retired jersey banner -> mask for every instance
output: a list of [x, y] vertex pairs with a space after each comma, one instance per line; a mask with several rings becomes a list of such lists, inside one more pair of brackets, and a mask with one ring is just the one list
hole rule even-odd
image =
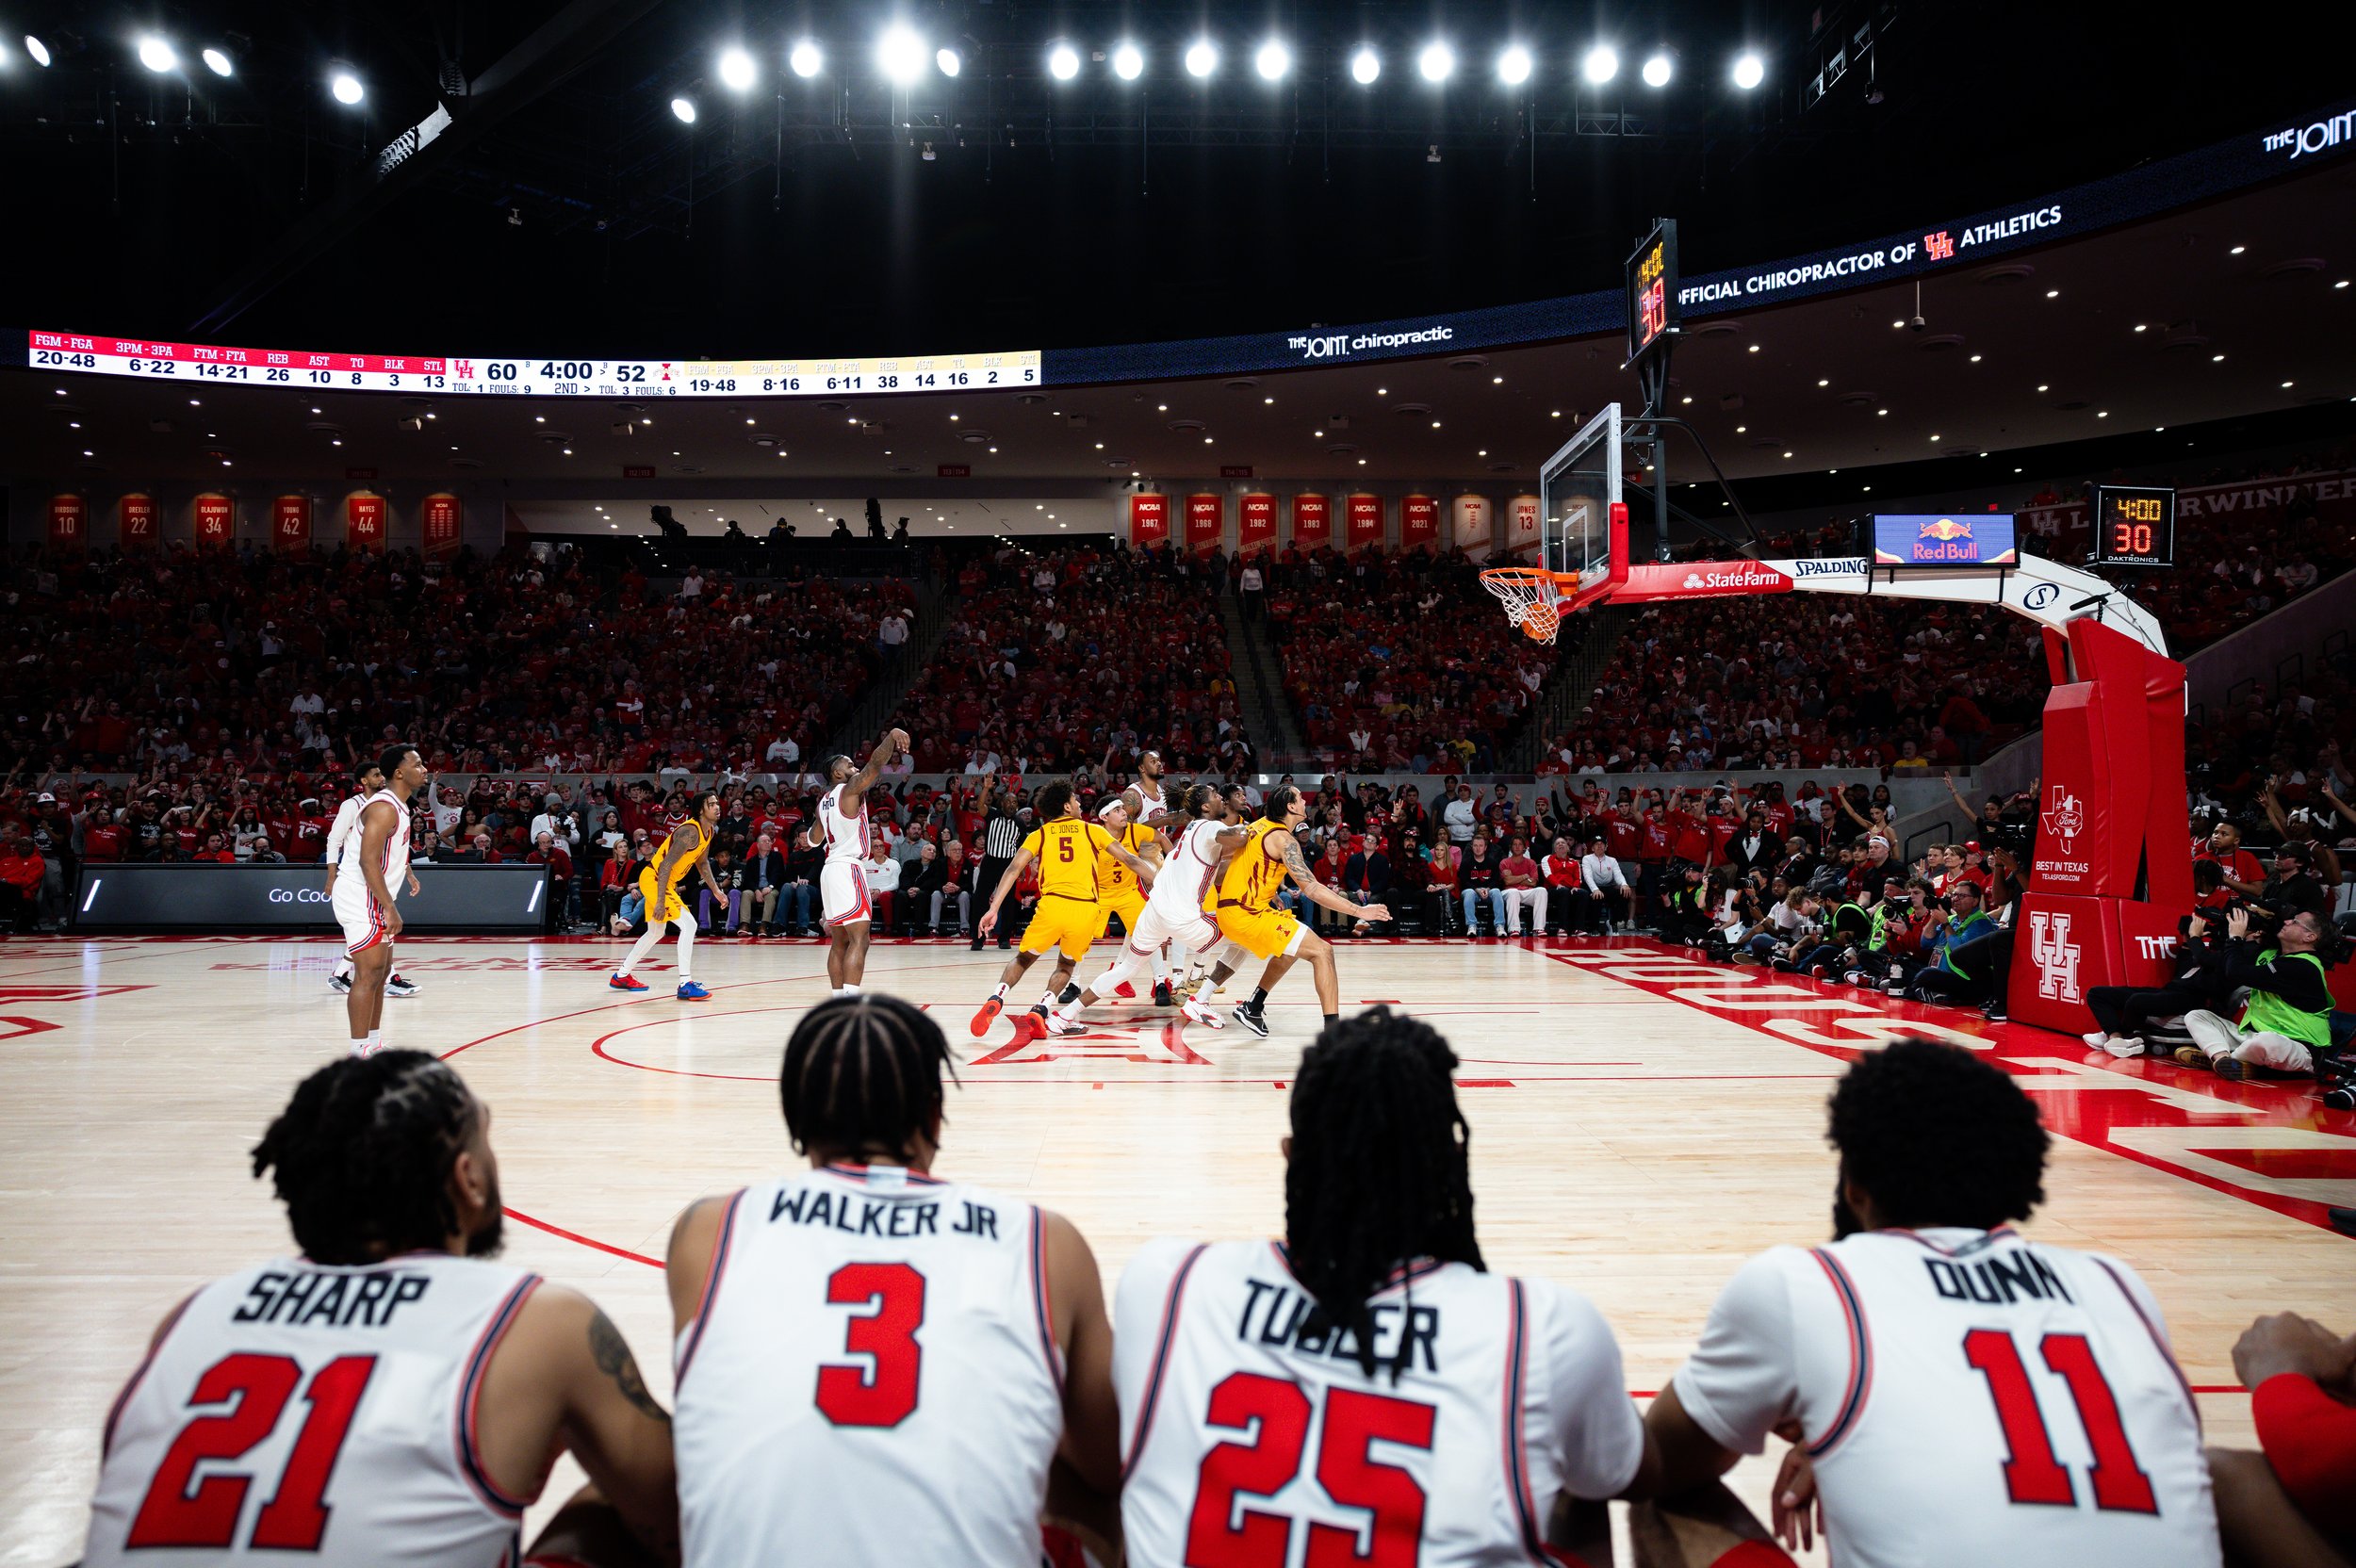
[[1331, 498], [1322, 495], [1301, 494], [1292, 498], [1292, 526], [1291, 540], [1293, 547], [1303, 551], [1329, 547], [1332, 542]]
[[1538, 496], [1524, 495], [1512, 498], [1506, 504], [1504, 553], [1509, 557], [1523, 558], [1534, 552], [1542, 542], [1541, 523], [1542, 502]]
[[1272, 549], [1275, 546], [1277, 533], [1277, 503], [1275, 495], [1264, 493], [1250, 493], [1239, 498], [1239, 553], [1247, 554]]
[[47, 541], [52, 547], [78, 550], [87, 547], [88, 521], [87, 507], [84, 498], [71, 494], [59, 494], [52, 497], [48, 510]]
[[1384, 537], [1383, 499], [1376, 495], [1357, 494], [1346, 498], [1346, 549], [1380, 548]]
[[420, 504], [419, 513], [421, 537], [424, 553], [429, 556], [441, 556], [455, 553], [461, 543], [463, 509], [459, 497], [447, 493], [438, 493], [425, 498]]
[[1413, 494], [1401, 498], [1399, 549], [1403, 553], [1420, 547], [1436, 547], [1438, 539], [1439, 502], [1429, 495]]
[[1453, 547], [1474, 564], [1484, 562], [1491, 552], [1494, 543], [1494, 506], [1488, 498], [1476, 495], [1463, 495], [1454, 498], [1451, 508]]
[[271, 531], [274, 548], [281, 553], [297, 553], [309, 549], [312, 537], [311, 499], [307, 495], [283, 495], [274, 499], [271, 510]]
[[387, 505], [384, 497], [363, 491], [348, 495], [345, 504], [346, 543], [353, 550], [383, 551], [386, 542]]
[[200, 548], [226, 548], [232, 544], [235, 525], [235, 505], [231, 498], [218, 494], [205, 494], [195, 497], [193, 504], [193, 538]]
[[1159, 547], [1168, 543], [1170, 536], [1170, 498], [1163, 493], [1136, 493], [1129, 496], [1130, 542], [1133, 547]]
[[1186, 545], [1189, 549], [1200, 552], [1216, 548], [1223, 541], [1223, 498], [1219, 494], [1194, 494], [1186, 497]]
[[130, 493], [120, 498], [118, 503], [119, 547], [126, 551], [153, 548], [157, 541], [159, 514], [154, 498], [145, 493]]

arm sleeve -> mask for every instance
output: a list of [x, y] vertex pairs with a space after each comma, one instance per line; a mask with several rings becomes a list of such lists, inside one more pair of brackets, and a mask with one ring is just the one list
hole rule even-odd
[[1619, 1348], [1608, 1323], [1586, 1298], [1543, 1281], [1525, 1281], [1531, 1315], [1531, 1336], [1539, 1348], [1547, 1450], [1559, 1457], [1564, 1489], [1580, 1499], [1599, 1500], [1614, 1496], [1633, 1480], [1645, 1448], [1643, 1423], [1626, 1385]]
[[2312, 1378], [2285, 1372], [2268, 1379], [2253, 1392], [2252, 1412], [2259, 1442], [2273, 1471], [2300, 1511], [2322, 1529], [2337, 1533], [2356, 1531], [2356, 1410], [2332, 1399]]
[[1778, 1249], [1750, 1260], [1733, 1277], [1713, 1306], [1698, 1347], [1672, 1381], [1685, 1412], [1717, 1443], [1734, 1452], [1759, 1455], [1773, 1428], [1795, 1412], [1798, 1390], [1791, 1309], [1783, 1258], [1791, 1249]]
[[1159, 1346], [1170, 1284], [1193, 1244], [1173, 1238], [1156, 1238], [1139, 1249], [1122, 1273], [1113, 1298], [1114, 1382], [1123, 1423], [1124, 1447], [1132, 1439], [1134, 1426]]

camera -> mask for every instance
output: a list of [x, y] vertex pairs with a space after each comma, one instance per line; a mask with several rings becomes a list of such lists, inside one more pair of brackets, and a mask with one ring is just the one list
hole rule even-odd
[[1925, 318], [1918, 313], [1911, 318], [1907, 323], [1910, 330], [1918, 334], [1923, 332], [1927, 329], [1927, 322]]

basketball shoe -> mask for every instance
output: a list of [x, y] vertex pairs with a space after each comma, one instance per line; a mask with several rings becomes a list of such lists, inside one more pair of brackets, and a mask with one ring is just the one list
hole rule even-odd
[[386, 987], [386, 994], [395, 997], [410, 997], [417, 994], [418, 988], [416, 984], [398, 972], [389, 977]]
[[628, 992], [643, 992], [649, 988], [646, 983], [631, 976], [626, 976], [617, 972], [609, 977], [609, 988]]

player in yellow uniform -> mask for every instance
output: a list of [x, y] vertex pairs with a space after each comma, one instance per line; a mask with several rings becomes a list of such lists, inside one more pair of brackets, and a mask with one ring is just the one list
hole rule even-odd
[[1268, 961], [1268, 968], [1252, 998], [1235, 1006], [1234, 1018], [1260, 1037], [1270, 1032], [1263, 1010], [1268, 988], [1301, 957], [1310, 960], [1325, 1023], [1333, 1023], [1339, 1016], [1338, 981], [1332, 946], [1273, 903], [1287, 874], [1309, 901], [1359, 920], [1388, 920], [1390, 911], [1383, 905], [1359, 905], [1317, 881], [1292, 832], [1306, 818], [1305, 801], [1300, 790], [1286, 784], [1265, 794], [1262, 817], [1251, 824], [1251, 834], [1225, 863], [1204, 906], [1229, 944], [1219, 964], [1201, 984], [1214, 989], [1237, 965], [1236, 948]]
[[1030, 864], [1039, 865], [1040, 891], [1037, 909], [997, 987], [971, 1022], [972, 1034], [982, 1037], [1001, 1011], [1007, 990], [1051, 945], [1060, 954], [1048, 992], [1037, 1010], [1042, 1017], [1105, 924], [1100, 909], [1100, 858], [1109, 858], [1122, 866], [1144, 887], [1151, 889], [1153, 867], [1116, 841], [1105, 828], [1082, 817], [1072, 786], [1059, 781], [1041, 788], [1035, 804], [1041, 823], [1023, 842], [1005, 872], [975, 928], [986, 939], [994, 931], [1004, 901]]
[[652, 862], [641, 872], [637, 884], [645, 902], [646, 930], [609, 982], [610, 989], [642, 992], [649, 988], [632, 977], [632, 971], [659, 943], [666, 923], [678, 926], [678, 999], [703, 1000], [711, 993], [692, 979], [691, 967], [696, 924], [679, 890], [690, 869], [697, 870], [717, 902], [725, 904], [725, 896], [710, 870], [706, 858], [721, 813], [721, 798], [716, 791], [705, 790], [696, 795], [687, 816], [678, 822]]
[[[1108, 853], [1099, 858], [1100, 911], [1099, 938], [1104, 937], [1115, 913], [1121, 918], [1124, 937], [1134, 937], [1146, 906], [1147, 894], [1122, 864]], [[1132, 819], [1124, 795], [1116, 794], [1100, 805], [1097, 815], [1104, 827], [1121, 845], [1158, 869], [1163, 859], [1159, 836], [1153, 828]], [[1158, 945], [1152, 956], [1154, 1004], [1165, 1006], [1173, 1005], [1167, 957]]]

